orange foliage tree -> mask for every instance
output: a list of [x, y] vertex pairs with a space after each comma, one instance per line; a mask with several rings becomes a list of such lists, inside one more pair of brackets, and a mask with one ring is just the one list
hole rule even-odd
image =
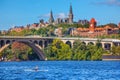
[[28, 59], [28, 54], [31, 49], [31, 48], [23, 43], [18, 42], [14, 42], [12, 45], [12, 53], [14, 53], [15, 57], [15, 59], [20, 59], [24, 60]]

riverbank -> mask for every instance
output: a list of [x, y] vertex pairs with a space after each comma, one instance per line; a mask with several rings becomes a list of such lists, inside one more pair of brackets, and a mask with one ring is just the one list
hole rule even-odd
[[120, 54], [119, 56], [117, 55], [105, 54], [102, 56], [102, 60], [105, 61], [109, 61], [113, 60], [111, 61], [118, 60], [120, 61]]

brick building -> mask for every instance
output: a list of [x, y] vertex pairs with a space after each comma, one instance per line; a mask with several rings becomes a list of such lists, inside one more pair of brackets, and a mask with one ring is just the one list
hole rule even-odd
[[20, 32], [25, 29], [24, 28], [23, 26], [15, 26], [15, 27], [10, 29], [9, 31], [13, 31]]
[[98, 27], [97, 25], [97, 21], [93, 18], [92, 18], [89, 23], [89, 28], [77, 28], [72, 31], [71, 30], [71, 35], [74, 36], [88, 37], [94, 37], [106, 35], [114, 34], [118, 34], [119, 32], [120, 26], [120, 22], [118, 26], [119, 27], [112, 27], [108, 25], [107, 25], [103, 27]]

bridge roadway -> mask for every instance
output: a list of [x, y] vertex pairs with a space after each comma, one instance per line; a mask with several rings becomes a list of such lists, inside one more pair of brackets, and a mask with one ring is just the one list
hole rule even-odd
[[[34, 36], [0, 36], [0, 39], [18, 39], [16, 38], [21, 39], [56, 39], [57, 38], [63, 40], [75, 40], [88, 41], [94, 41], [101, 40], [97, 38], [86, 38], [72, 37], [48, 37]], [[120, 42], [120, 40], [118, 39], [113, 39], [107, 38], [105, 39], [101, 39], [102, 40], [100, 41], [109, 42]]]
[[[89, 43], [97, 44], [96, 43], [99, 39], [101, 43], [103, 48], [105, 48], [105, 44], [111, 44], [109, 45], [113, 46], [113, 44], [118, 45], [120, 45], [120, 40], [118, 39], [108, 39], [110, 38], [106, 39], [108, 38], [104, 39], [92, 38], [86, 38], [72, 37], [48, 37], [34, 36], [0, 36], [0, 40], [12, 40], [10, 39], [15, 40], [29, 40], [33, 41], [34, 40], [38, 40], [36, 42], [39, 40], [41, 40], [45, 42], [46, 40], [48, 44], [48, 40], [60, 39], [61, 40], [65, 43], [67, 43], [67, 42], [71, 44], [72, 46], [75, 40], [79, 40], [85, 43], [86, 43], [86, 45]], [[42, 45], [44, 49], [45, 46], [46, 45]]]
[[45, 56], [41, 49], [47, 47], [48, 44], [52, 43], [54, 39], [59, 39], [65, 43], [69, 45], [71, 46], [69, 47], [72, 47], [74, 43], [75, 40], [79, 40], [87, 45], [90, 43], [94, 44], [94, 46], [97, 42], [99, 40], [103, 48], [107, 50], [110, 50], [113, 45], [113, 44], [117, 46], [119, 46], [120, 44], [120, 40], [118, 39], [103, 39], [91, 38], [87, 38], [71, 37], [49, 37], [33, 36], [0, 36], [0, 52], [1, 52], [7, 47], [15, 41], [24, 43], [33, 48], [33, 49], [37, 54], [41, 60], [45, 60]]

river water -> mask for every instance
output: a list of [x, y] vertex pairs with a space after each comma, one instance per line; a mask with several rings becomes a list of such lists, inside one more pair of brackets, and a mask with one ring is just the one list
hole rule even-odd
[[[26, 61], [24, 62], [0, 62], [0, 80], [120, 80], [120, 61]], [[34, 70], [34, 69], [36, 65], [39, 67], [39, 70]]]

